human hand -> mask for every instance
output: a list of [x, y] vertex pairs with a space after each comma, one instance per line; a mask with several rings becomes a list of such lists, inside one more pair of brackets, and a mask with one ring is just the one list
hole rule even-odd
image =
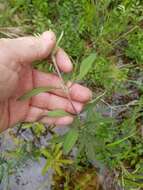
[[[37, 121], [38, 118], [46, 114], [48, 110], [63, 109], [70, 113], [75, 114], [75, 111], [66, 96], [64, 92], [60, 90], [54, 90], [50, 93], [41, 93], [33, 97], [29, 100], [21, 101], [16, 100], [25, 93], [30, 90], [34, 88], [48, 86], [57, 88], [61, 87], [61, 82], [58, 76], [54, 74], [49, 73], [49, 74], [44, 73], [37, 70], [33, 69], [31, 65], [33, 61], [45, 59], [48, 57], [54, 48], [56, 43], [56, 39], [55, 35], [52, 31], [48, 31], [43, 33], [40, 37], [25, 37], [14, 39], [0, 39], [0, 131], [4, 130], [19, 122], [32, 122]], [[85, 103], [91, 98], [92, 94], [89, 89], [78, 84], [70, 84], [70, 82], [66, 85], [70, 86], [69, 90], [73, 105], [78, 113], [81, 111]], [[56, 61], [58, 66], [61, 71], [66, 72], [71, 72], [73, 67], [71, 62], [67, 54], [62, 49], [58, 49], [56, 55]], [[67, 116], [59, 118], [50, 118], [44, 116], [40, 121], [44, 123], [60, 125], [66, 125], [72, 123], [73, 119], [73, 116]]]

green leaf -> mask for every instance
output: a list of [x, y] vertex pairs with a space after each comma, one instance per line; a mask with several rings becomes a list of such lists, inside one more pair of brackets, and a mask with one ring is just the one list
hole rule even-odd
[[39, 88], [35, 88], [25, 93], [25, 94], [18, 98], [18, 100], [25, 100], [29, 99], [34, 96], [40, 94], [38, 93], [48, 92], [56, 88], [50, 87], [37, 87]]
[[47, 160], [47, 161], [43, 169], [42, 170], [42, 175], [44, 176], [51, 167], [51, 160]]
[[48, 111], [47, 115], [50, 117], [60, 117], [69, 116], [70, 114], [61, 109], [59, 109], [52, 111]]
[[89, 142], [86, 144], [86, 154], [88, 159], [94, 161], [96, 157], [95, 152], [95, 148], [93, 143], [90, 143], [93, 141]]
[[66, 134], [62, 135], [60, 135], [56, 137], [54, 137], [48, 141], [51, 143], [63, 143], [64, 140], [66, 136]]
[[25, 123], [22, 127], [22, 129], [28, 129], [33, 127], [34, 126], [30, 123]]
[[48, 149], [44, 148], [40, 150], [41, 154], [45, 156], [45, 157], [49, 159], [50, 157], [51, 159], [51, 154]]
[[63, 148], [64, 154], [68, 154], [71, 150], [75, 144], [78, 138], [79, 134], [79, 130], [76, 128], [71, 128], [69, 132], [67, 134], [65, 140], [63, 144]]
[[86, 58], [82, 61], [80, 68], [80, 72], [77, 78], [79, 80], [83, 79], [84, 76], [85, 78], [85, 76], [89, 71], [91, 69], [92, 65], [94, 62], [96, 58], [96, 54], [94, 53], [91, 54]]
[[109, 144], [107, 144], [107, 147], [112, 147], [117, 145], [120, 144], [128, 139], [136, 134], [138, 132], [135, 132], [130, 135], [126, 137], [124, 137], [124, 138]]

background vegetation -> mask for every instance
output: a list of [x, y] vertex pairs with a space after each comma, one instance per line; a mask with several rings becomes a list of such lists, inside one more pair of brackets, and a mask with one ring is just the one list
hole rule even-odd
[[[1, 153], [0, 168], [1, 173], [0, 178], [2, 183], [8, 184], [8, 176], [16, 170], [18, 164], [23, 162], [24, 158], [31, 158], [30, 154], [34, 159], [43, 156], [47, 159], [47, 163], [43, 171], [44, 175], [50, 167], [55, 170], [55, 184], [54, 189], [60, 189], [59, 183], [63, 184], [62, 189], [87, 189], [87, 183], [93, 190], [98, 182], [94, 180], [98, 175], [103, 189], [113, 189], [118, 188], [130, 190], [139, 190], [143, 189], [143, 98], [142, 94], [143, 88], [143, 2], [139, 0], [74, 0], [70, 1], [66, 0], [0, 0], [0, 33], [1, 37], [14, 37], [32, 34], [37, 34], [49, 29], [54, 30], [58, 37], [63, 30], [64, 36], [60, 44], [69, 54], [75, 66], [74, 75], [78, 74], [81, 61], [86, 57], [92, 53], [96, 53], [96, 59], [91, 69], [81, 82], [93, 90], [94, 96], [94, 100], [85, 107], [86, 116], [83, 120], [83, 128], [77, 119], [75, 120], [74, 127], [78, 128], [78, 136], [76, 140], [76, 144], [73, 143], [76, 153], [73, 164], [70, 159], [73, 158], [73, 151], [66, 156], [63, 151], [65, 136], [59, 136], [53, 132], [53, 126], [47, 129], [42, 125], [38, 123], [19, 125], [13, 135], [16, 142], [17, 149]], [[39, 149], [40, 139], [47, 134], [52, 134], [53, 139], [46, 146]], [[21, 137], [23, 130], [30, 130], [34, 136], [33, 140], [26, 140]], [[44, 62], [40, 62], [35, 67], [49, 73], [49, 68]], [[73, 75], [62, 77], [73, 79]], [[72, 149], [72, 140], [70, 139], [70, 145]], [[19, 162], [15, 163], [15, 157]], [[79, 180], [74, 180], [78, 177]]]

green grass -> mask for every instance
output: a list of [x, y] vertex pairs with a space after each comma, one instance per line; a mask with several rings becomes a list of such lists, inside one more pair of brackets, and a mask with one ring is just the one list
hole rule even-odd
[[[79, 70], [80, 64], [83, 59], [91, 53], [96, 53], [97, 57], [92, 68], [88, 73], [82, 82], [94, 91], [94, 97], [99, 100], [85, 108], [88, 114], [85, 128], [81, 128], [78, 143], [75, 145], [78, 149], [78, 154], [76, 160], [76, 169], [81, 168], [81, 163], [84, 159], [84, 167], [88, 167], [94, 160], [98, 161], [100, 169], [108, 167], [111, 171], [115, 171], [119, 174], [118, 179], [121, 186], [128, 190], [140, 190], [143, 186], [143, 134], [141, 133], [143, 116], [142, 112], [143, 104], [142, 92], [143, 78], [143, 5], [142, 1], [136, 0], [119, 0], [115, 1], [111, 0], [74, 0], [70, 1], [62, 0], [51, 0], [47, 1], [39, 0], [0, 0], [0, 36], [5, 37], [20, 35], [36, 34], [51, 29], [59, 36], [62, 31], [64, 31], [64, 36], [61, 42], [61, 46], [70, 54], [75, 66], [75, 75], [77, 75]], [[40, 63], [37, 67], [47, 72], [49, 70], [44, 63]], [[105, 118], [102, 114], [108, 109], [108, 113]], [[106, 93], [103, 97], [99, 98], [102, 93]], [[95, 107], [99, 107], [97, 111], [95, 113]]]

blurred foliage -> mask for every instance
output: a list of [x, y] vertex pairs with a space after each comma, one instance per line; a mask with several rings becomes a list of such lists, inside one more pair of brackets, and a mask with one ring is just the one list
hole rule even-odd
[[132, 34], [128, 37], [128, 46], [125, 50], [125, 54], [134, 61], [138, 64], [141, 65], [143, 64], [143, 30], [139, 29], [141, 30], [139, 30]]

